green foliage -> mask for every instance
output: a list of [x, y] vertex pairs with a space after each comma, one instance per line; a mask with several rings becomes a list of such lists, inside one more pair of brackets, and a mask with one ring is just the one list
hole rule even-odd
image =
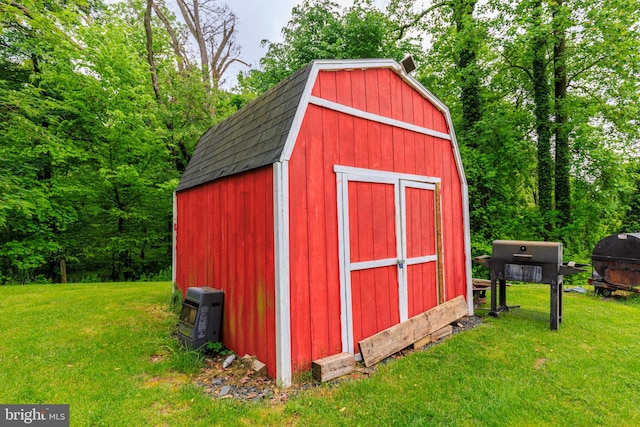
[[[564, 1], [559, 13], [556, 7], [559, 3], [542, 1], [492, 1], [476, 6], [475, 14], [460, 25], [460, 10], [474, 2], [460, 0], [431, 6], [424, 15], [419, 9], [415, 26], [432, 37], [426, 55], [431, 59], [418, 69], [418, 78], [450, 107], [457, 132], [469, 185], [472, 250], [487, 253], [488, 243], [497, 238], [518, 238], [559, 240], [565, 242], [566, 252], [580, 258], [587, 258], [595, 243], [603, 236], [619, 230], [633, 191], [628, 170], [637, 158], [638, 127], [629, 125], [637, 122], [631, 115], [638, 113], [638, 91], [630, 88], [638, 85], [639, 75], [636, 46], [640, 43], [638, 11], [627, 2], [616, 2], [614, 6], [597, 0], [586, 2]], [[569, 86], [561, 107], [568, 120], [563, 128], [570, 140], [566, 154], [569, 164], [570, 222], [563, 225], [560, 211], [566, 196], [554, 193], [554, 169], [561, 166], [554, 162], [552, 155], [558, 149], [555, 145], [556, 123], [551, 119], [558, 106], [551, 90], [555, 82], [553, 74], [554, 30], [564, 28], [566, 35], [566, 53], [564, 60]], [[476, 73], [482, 83], [482, 118], [470, 126], [465, 85], [469, 84], [470, 73]], [[460, 62], [460, 54], [468, 47], [475, 49], [477, 65], [470, 68]], [[540, 142], [549, 140], [546, 149]]]
[[197, 350], [186, 349], [181, 346], [177, 340], [175, 340], [168, 345], [166, 347], [170, 355], [170, 369], [174, 370], [178, 372], [183, 372], [189, 374], [196, 374], [200, 368], [204, 365], [205, 357], [203, 353]]
[[629, 193], [625, 205], [627, 206], [624, 218], [620, 231], [627, 232], [640, 233], [640, 163], [639, 161], [632, 172], [632, 178], [635, 185]]
[[60, 261], [65, 260], [71, 280], [84, 278], [122, 280], [146, 279], [166, 270], [170, 264], [172, 193], [200, 135], [210, 126], [236, 110], [228, 94], [205, 91], [196, 70], [177, 72], [169, 40], [160, 21], [152, 22], [158, 33], [153, 42], [163, 98], [157, 102], [152, 89], [146, 55], [141, 2], [121, 3], [106, 7], [99, 3], [54, 2], [5, 2], [0, 8], [0, 183], [0, 281], [26, 283], [41, 275], [52, 281], [61, 280]]
[[409, 53], [420, 54], [421, 49], [417, 41], [409, 37], [399, 38], [397, 29], [400, 23], [394, 21], [394, 15], [377, 9], [371, 0], [356, 1], [351, 7], [341, 10], [339, 5], [328, 0], [306, 0], [292, 9], [292, 18], [282, 32], [283, 41], [278, 43], [263, 41], [264, 45], [268, 47], [265, 57], [260, 60], [262, 70], [253, 70], [240, 76], [239, 83], [242, 90], [255, 94], [261, 94], [301, 67], [316, 59], [392, 58], [399, 60]]
[[180, 316], [184, 299], [183, 296], [182, 291], [178, 289], [174, 289], [171, 295], [169, 304], [169, 308], [171, 312], [175, 314], [175, 316]]
[[[170, 263], [172, 194], [201, 134], [311, 60], [318, 59], [383, 57], [397, 59], [413, 53], [419, 67], [414, 75], [450, 108], [469, 185], [472, 250], [475, 254], [486, 253], [491, 241], [498, 238], [563, 240], [567, 253], [584, 259], [602, 236], [621, 230], [638, 231], [638, 142], [640, 138], [640, 82], [640, 10], [628, 1], [578, 0], [509, 0], [433, 2], [423, 10], [420, 2], [391, 0], [380, 10], [372, 0], [357, 1], [346, 9], [328, 0], [307, 0], [296, 6], [279, 42], [263, 42], [268, 49], [259, 69], [240, 75], [234, 92], [204, 88], [200, 70], [177, 57], [164, 23], [152, 15], [153, 50], [159, 90], [157, 98], [152, 87], [143, 27], [144, 2], [56, 1], [3, 2], [0, 6], [0, 284], [61, 280], [60, 262], [66, 263], [70, 281], [129, 280], [167, 278]], [[563, 73], [567, 77], [566, 97], [553, 91]], [[181, 32], [174, 16], [159, 2], [172, 26]], [[562, 34], [566, 41], [564, 56], [558, 53]]]
[[218, 354], [224, 356], [228, 356], [234, 353], [232, 352], [225, 347], [224, 346], [222, 342], [208, 342], [206, 346], [206, 350], [210, 353], [216, 355]]

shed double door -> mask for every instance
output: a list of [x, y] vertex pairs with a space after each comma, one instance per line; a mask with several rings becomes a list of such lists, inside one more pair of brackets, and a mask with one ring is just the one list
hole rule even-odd
[[437, 201], [438, 191], [435, 183], [406, 179], [394, 174], [377, 172], [370, 175], [362, 172], [338, 176], [342, 186], [339, 216], [342, 224], [343, 278], [343, 350], [357, 354], [359, 341], [437, 305], [440, 293], [438, 276]]

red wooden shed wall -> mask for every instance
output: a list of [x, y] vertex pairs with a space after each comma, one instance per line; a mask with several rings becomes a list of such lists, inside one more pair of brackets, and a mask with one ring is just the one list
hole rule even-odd
[[275, 282], [274, 269], [273, 166], [267, 166], [259, 169], [221, 179], [177, 193], [177, 214], [176, 247], [177, 253], [176, 282], [185, 294], [187, 288], [193, 286], [208, 286], [225, 291], [224, 313], [222, 338], [225, 345], [239, 355], [250, 354], [267, 364], [271, 376], [275, 377]]
[[[441, 178], [442, 219], [446, 299], [467, 294], [461, 179], [457, 170], [451, 141], [359, 118], [310, 104], [302, 124], [289, 164], [290, 180], [290, 240], [292, 365], [294, 371], [308, 368], [312, 360], [342, 351], [341, 337], [336, 175], [332, 167], [338, 165], [437, 177]], [[312, 95], [369, 112], [445, 133], [449, 132], [445, 116], [390, 69], [368, 69], [366, 70], [320, 71]]]

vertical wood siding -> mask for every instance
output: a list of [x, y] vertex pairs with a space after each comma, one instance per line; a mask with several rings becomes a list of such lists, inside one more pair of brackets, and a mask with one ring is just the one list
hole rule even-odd
[[[333, 170], [334, 164], [387, 171], [441, 177], [442, 217], [446, 300], [466, 294], [466, 276], [461, 184], [450, 141], [366, 120], [309, 104], [290, 162], [290, 194], [292, 361], [294, 370], [308, 369], [312, 360], [341, 351], [339, 273], [337, 225], [336, 179]], [[312, 92], [314, 96], [444, 133], [449, 133], [445, 116], [391, 70], [383, 69], [320, 71]], [[431, 305], [435, 294], [420, 293], [410, 305], [410, 311], [417, 311], [420, 306]], [[362, 277], [356, 281], [379, 287], [378, 279]], [[422, 274], [433, 275], [430, 265], [422, 265]], [[385, 272], [391, 280], [396, 272]]]
[[[435, 231], [436, 227], [435, 206], [435, 191], [408, 187], [405, 189], [406, 207], [406, 234], [407, 258], [414, 258], [436, 254], [436, 238]], [[406, 266], [408, 286], [408, 316], [412, 317], [436, 306], [438, 292], [436, 261]]]
[[208, 286], [225, 291], [225, 299], [222, 337], [225, 345], [239, 355], [250, 354], [267, 364], [270, 376], [275, 376], [275, 282], [274, 267], [273, 168], [269, 166], [252, 171], [228, 177], [177, 193], [177, 246], [176, 281], [183, 293], [191, 286]]
[[[396, 232], [396, 211], [394, 205], [394, 186], [389, 184], [361, 182], [351, 181], [349, 185], [349, 217], [350, 259], [351, 263], [382, 260], [397, 257]], [[355, 271], [351, 272], [351, 281], [354, 347], [353, 351], [357, 352], [357, 342], [393, 325], [400, 321], [399, 304], [399, 293], [397, 267], [393, 265]]]

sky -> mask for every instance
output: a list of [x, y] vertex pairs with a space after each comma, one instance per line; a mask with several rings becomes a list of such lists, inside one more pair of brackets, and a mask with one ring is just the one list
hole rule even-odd
[[[241, 59], [249, 63], [256, 69], [259, 65], [259, 60], [266, 54], [266, 48], [260, 48], [261, 41], [266, 39], [273, 43], [281, 41], [281, 31], [291, 18], [291, 10], [296, 5], [302, 3], [302, 0], [227, 0], [225, 2], [237, 16], [237, 42], [241, 48]], [[235, 76], [238, 72], [248, 70], [246, 66], [239, 65], [231, 68], [227, 77], [227, 86], [235, 84]], [[343, 7], [347, 7], [353, 5], [353, 0], [332, 0]]]

